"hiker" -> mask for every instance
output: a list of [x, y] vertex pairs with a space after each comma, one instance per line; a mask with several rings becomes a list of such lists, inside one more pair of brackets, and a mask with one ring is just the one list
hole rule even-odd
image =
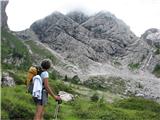
[[[41, 62], [42, 72], [40, 75], [41, 79], [38, 80], [42, 80], [35, 83], [34, 84], [38, 85], [35, 88], [33, 88], [33, 92], [32, 96], [33, 94], [35, 95], [39, 95], [41, 99], [38, 99], [38, 97], [33, 97], [33, 99], [37, 106], [36, 105], [36, 110], [34, 118], [34, 120], [41, 120], [43, 119], [44, 109], [44, 104], [45, 106], [48, 100], [48, 93], [52, 96], [54, 100], [58, 101], [62, 99], [60, 97], [55, 95], [51, 89], [48, 83], [48, 81], [49, 75], [47, 70], [51, 67], [51, 63], [50, 60], [44, 60]], [[42, 87], [42, 94], [40, 93], [41, 94], [34, 93], [34, 89], [41, 88], [40, 87]], [[41, 84], [38, 84], [38, 82], [42, 82], [41, 86], [39, 85]]]

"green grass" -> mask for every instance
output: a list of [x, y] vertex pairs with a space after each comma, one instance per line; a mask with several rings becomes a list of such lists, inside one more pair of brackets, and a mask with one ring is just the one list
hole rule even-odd
[[128, 98], [130, 99], [123, 100], [116, 103], [115, 104], [116, 107], [124, 108], [125, 109], [133, 110], [144, 111], [142, 110], [149, 111], [159, 113], [160, 113], [160, 104], [157, 103], [150, 100], [148, 100], [140, 98]]
[[[14, 119], [19, 118], [28, 120], [26, 119], [32, 119], [34, 114], [34, 110], [35, 108], [32, 104], [30, 95], [26, 93], [25, 92], [25, 87], [23, 86], [16, 86], [18, 87], [8, 88], [7, 87], [0, 89], [2, 90], [1, 92], [1, 96], [4, 96], [1, 99], [1, 108], [3, 111], [7, 111], [4, 113], [7, 114], [10, 119]], [[7, 119], [5, 118], [1, 117], [3, 118], [1, 119]]]
[[131, 70], [135, 70], [140, 68], [140, 64], [138, 63], [132, 63], [128, 64], [128, 66]]
[[[76, 114], [78, 118], [83, 119], [94, 119], [111, 120], [158, 120], [160, 115], [159, 116], [159, 111], [150, 111], [145, 109], [137, 110], [127, 109], [120, 106], [118, 107], [111, 104], [107, 104], [106, 102], [103, 102], [103, 100], [96, 103], [94, 102], [88, 101], [83, 99], [79, 99], [73, 103], [74, 109], [75, 109], [74, 113]], [[153, 110], [155, 107], [159, 108], [160, 106], [159, 104], [155, 104], [152, 100], [153, 105], [149, 107], [152, 107]], [[136, 106], [136, 104], [140, 104], [138, 100], [136, 98], [132, 101]], [[122, 100], [118, 102], [122, 102], [125, 101], [124, 104], [126, 103], [126, 100]], [[143, 105], [149, 105], [145, 101]], [[129, 102], [128, 104], [130, 104]]]
[[[69, 102], [63, 102], [60, 107], [61, 107], [58, 116], [59, 119], [72, 120], [82, 120], [91, 119], [112, 120], [159, 120], [160, 114], [160, 104], [150, 100], [146, 100], [141, 98], [134, 98], [124, 99], [119, 101], [112, 104], [108, 103], [102, 98], [100, 98], [97, 102], [95, 101], [93, 102], [84, 96], [78, 95], [80, 96], [73, 101]], [[5, 87], [1, 89], [1, 97], [2, 95], [1, 106], [2, 120], [5, 119], [16, 119], [20, 118], [24, 120], [33, 119], [34, 113], [36, 108], [31, 97], [31, 95], [25, 92], [25, 86], [21, 85], [17, 85], [16, 87]], [[48, 120], [53, 119], [53, 116], [56, 105], [56, 103], [53, 99], [53, 98], [49, 97], [49, 100], [47, 105], [45, 108], [45, 113], [44, 118]], [[51, 81], [53, 82], [57, 84], [61, 84], [60, 83], [56, 83], [58, 81]], [[63, 85], [61, 89], [67, 86]]]
[[118, 94], [116, 93], [120, 94], [124, 92], [126, 85], [125, 87], [125, 83], [123, 79], [119, 77], [110, 77], [106, 78], [103, 76], [96, 76], [94, 77], [90, 77], [86, 82], [85, 80], [83, 84], [85, 85], [85, 86], [95, 90], [109, 91], [110, 92], [114, 93]]

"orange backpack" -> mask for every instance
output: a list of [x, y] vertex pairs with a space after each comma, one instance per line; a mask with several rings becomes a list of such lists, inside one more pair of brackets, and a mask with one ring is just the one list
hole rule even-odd
[[27, 78], [25, 82], [26, 85], [29, 93], [32, 93], [33, 86], [32, 79], [34, 76], [39, 75], [41, 74], [42, 70], [43, 69], [39, 66], [31, 66], [28, 71], [27, 76]]

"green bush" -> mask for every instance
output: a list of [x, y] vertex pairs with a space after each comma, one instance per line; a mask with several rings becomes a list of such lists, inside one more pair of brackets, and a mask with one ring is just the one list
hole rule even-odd
[[59, 79], [63, 78], [62, 77], [59, 72], [53, 69], [49, 74], [50, 78], [51, 79], [55, 80]]
[[154, 69], [153, 72], [154, 75], [155, 73], [155, 76], [160, 77], [160, 64], [157, 64]]
[[134, 110], [138, 110], [141, 111], [145, 110], [153, 112], [160, 113], [160, 104], [157, 103], [153, 101], [140, 98], [131, 98], [124, 100], [120, 101], [117, 103], [115, 103], [115, 106], [118, 107], [126, 109]]
[[49, 84], [51, 85], [51, 89], [52, 87], [56, 94], [57, 92], [57, 95], [59, 91], [65, 91], [70, 93], [74, 93], [74, 92], [70, 86], [70, 85], [65, 84], [62, 80], [50, 80], [50, 83]]
[[[15, 36], [8, 32], [4, 30], [2, 30], [1, 35], [2, 39], [1, 44], [2, 42], [1, 47], [1, 51], [2, 55], [1, 53], [2, 63], [2, 67], [6, 69], [16, 69], [14, 68], [21, 69], [26, 69], [30, 64], [31, 66], [31, 57], [27, 48], [24, 44], [22, 40], [20, 40]], [[8, 63], [4, 62], [4, 60], [9, 60], [10, 62]], [[18, 63], [16, 62], [19, 61]]]
[[160, 48], [157, 48], [157, 50], [155, 52], [156, 55], [159, 55], [160, 53]]
[[90, 97], [91, 101], [96, 102], [99, 100], [99, 97], [97, 93], [94, 93], [92, 97], [91, 95], [91, 99]]
[[110, 91], [112, 93], [116, 93], [120, 94], [124, 93], [126, 87], [125, 82], [122, 78], [118, 77], [110, 77], [106, 78], [103, 76], [93, 76], [95, 77], [91, 77], [87, 80], [82, 83], [85, 85], [85, 86], [95, 90]]
[[1, 110], [1, 120], [8, 120], [9, 118], [8, 112], [4, 111], [6, 110]]
[[78, 84], [80, 84], [80, 77], [79, 79], [78, 75], [77, 75], [73, 76], [73, 78], [71, 79], [71, 83]]
[[132, 64], [128, 64], [129, 68], [132, 70], [139, 69], [140, 65], [139, 63], [130, 63]]
[[66, 75], [65, 76], [64, 81], [70, 82], [74, 84], [81, 84], [81, 80], [80, 79], [78, 76], [79, 75], [76, 75], [71, 78]]

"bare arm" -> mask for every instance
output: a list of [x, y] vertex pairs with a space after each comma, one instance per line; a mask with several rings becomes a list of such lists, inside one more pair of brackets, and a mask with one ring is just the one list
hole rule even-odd
[[48, 78], [45, 78], [44, 81], [44, 86], [48, 93], [56, 100], [56, 96], [53, 92], [48, 83]]

